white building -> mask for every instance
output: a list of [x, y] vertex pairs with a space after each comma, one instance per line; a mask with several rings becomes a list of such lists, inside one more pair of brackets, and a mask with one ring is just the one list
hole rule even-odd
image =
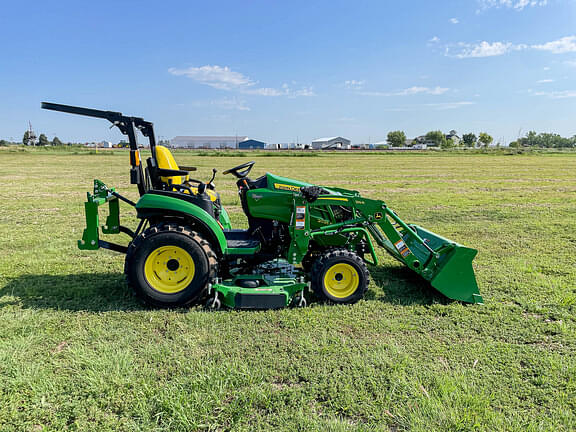
[[306, 144], [299, 143], [295, 143], [291, 142], [293, 143], [282, 143], [266, 144], [265, 148], [271, 150], [301, 150], [310, 148], [310, 145]]
[[287, 143], [269, 143], [271, 144], [266, 144], [265, 148], [269, 150], [284, 150], [289, 149], [289, 144]]
[[171, 147], [176, 148], [214, 149], [234, 149], [238, 148], [238, 143], [249, 139], [245, 136], [177, 136], [170, 140]]
[[312, 148], [315, 149], [329, 150], [336, 149], [349, 149], [351, 144], [351, 140], [338, 136], [336, 137], [332, 137], [320, 138], [312, 141]]
[[461, 138], [460, 138], [455, 130], [451, 130], [446, 136], [447, 141], [448, 140], [452, 140], [454, 144], [454, 145], [458, 146], [460, 144], [461, 140]]

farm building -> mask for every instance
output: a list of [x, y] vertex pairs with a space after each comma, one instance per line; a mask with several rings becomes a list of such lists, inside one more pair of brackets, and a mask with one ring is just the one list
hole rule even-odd
[[238, 149], [263, 149], [266, 147], [266, 143], [264, 142], [252, 139], [248, 139], [238, 143]]
[[461, 138], [460, 138], [455, 130], [451, 130], [446, 136], [447, 141], [448, 140], [452, 140], [454, 144], [455, 145], [459, 145], [461, 140]]
[[298, 150], [309, 149], [311, 145], [299, 143], [295, 143], [291, 142], [293, 143], [282, 143], [266, 144], [266, 149], [275, 150]]
[[349, 149], [351, 144], [351, 140], [338, 136], [335, 137], [320, 138], [312, 141], [312, 148], [315, 149], [329, 150], [334, 149]]
[[176, 148], [214, 149], [234, 149], [238, 148], [238, 143], [245, 141], [249, 138], [245, 136], [177, 136], [170, 141], [171, 147]]
[[[435, 141], [427, 139], [425, 135], [423, 135], [415, 138], [414, 140], [417, 144], [421, 144], [428, 147], [434, 147], [438, 145]], [[447, 140], [451, 140], [453, 141], [455, 145], [459, 145], [461, 140], [461, 138], [460, 138], [455, 130], [451, 130], [448, 134], [444, 135]]]

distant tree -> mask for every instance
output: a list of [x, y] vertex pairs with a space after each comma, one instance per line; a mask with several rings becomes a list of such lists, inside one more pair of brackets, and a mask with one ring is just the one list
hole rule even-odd
[[8, 141], [4, 140], [0, 140], [0, 147], [4, 147], [9, 145], [10, 143]]
[[442, 148], [446, 149], [448, 148], [452, 148], [456, 146], [456, 145], [452, 138], [447, 138], [442, 142], [441, 147]]
[[55, 138], [53, 139], [51, 144], [54, 146], [59, 146], [64, 145], [62, 141], [57, 137], [53, 137]]
[[529, 131], [526, 135], [525, 137], [521, 138], [518, 140], [521, 145], [526, 147], [537, 146], [538, 144], [538, 136], [536, 132], [534, 131]]
[[431, 141], [437, 146], [441, 147], [445, 147], [447, 143], [446, 142], [446, 138], [445, 134], [441, 131], [437, 130], [439, 131], [431, 131], [427, 133], [425, 137], [427, 141]]
[[509, 143], [509, 147], [514, 148], [519, 148], [520, 146], [520, 144], [518, 140], [516, 141], [514, 141]]
[[480, 132], [478, 140], [484, 147], [488, 147], [493, 141], [493, 137], [488, 134], [484, 132]]
[[387, 141], [391, 146], [396, 147], [401, 147], [405, 146], [406, 142], [406, 136], [404, 132], [402, 131], [393, 131], [388, 133], [387, 137]]
[[22, 143], [25, 145], [29, 145], [30, 143], [30, 134], [28, 130], [26, 130], [23, 136]]
[[477, 138], [475, 134], [473, 133], [468, 133], [463, 135], [462, 140], [465, 146], [468, 147], [473, 147], [475, 146], [477, 142]]
[[570, 138], [566, 138], [554, 133], [542, 133], [538, 134], [534, 131], [529, 131], [526, 136], [518, 139], [517, 142], [518, 147], [527, 147], [550, 148], [572, 148], [576, 147], [576, 136]]
[[527, 147], [554, 148], [570, 148], [576, 146], [576, 137], [568, 138], [564, 138], [558, 134], [550, 133], [542, 133], [538, 134], [534, 131], [529, 131], [525, 137], [519, 139], [518, 141], [522, 146]]
[[46, 146], [50, 144], [49, 140], [48, 139], [45, 134], [40, 134], [38, 144], [40, 146]]

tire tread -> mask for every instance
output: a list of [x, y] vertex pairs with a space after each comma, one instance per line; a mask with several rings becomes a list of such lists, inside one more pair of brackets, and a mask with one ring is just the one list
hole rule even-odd
[[[132, 277], [129, 268], [136, 252], [141, 245], [151, 237], [158, 234], [166, 232], [178, 233], [188, 237], [200, 245], [208, 260], [209, 275], [207, 280], [212, 280], [218, 274], [218, 258], [211, 245], [202, 235], [188, 227], [174, 223], [161, 223], [156, 225], [152, 225], [130, 243], [126, 256], [124, 271], [128, 285], [132, 288], [134, 292], [138, 292], [136, 282]], [[188, 301], [177, 306], [185, 306], [202, 299], [193, 297]], [[158, 304], [146, 298], [141, 299], [146, 303], [154, 306], [158, 306]]]

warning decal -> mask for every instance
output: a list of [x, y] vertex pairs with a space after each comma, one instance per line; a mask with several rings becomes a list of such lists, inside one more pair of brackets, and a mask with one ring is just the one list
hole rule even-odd
[[403, 240], [400, 240], [395, 243], [394, 244], [394, 245], [402, 256], [405, 257], [407, 257], [411, 252], [409, 248], [406, 245]]
[[295, 228], [298, 229], [305, 229], [306, 208], [305, 206], [297, 206], [296, 208], [295, 221]]

